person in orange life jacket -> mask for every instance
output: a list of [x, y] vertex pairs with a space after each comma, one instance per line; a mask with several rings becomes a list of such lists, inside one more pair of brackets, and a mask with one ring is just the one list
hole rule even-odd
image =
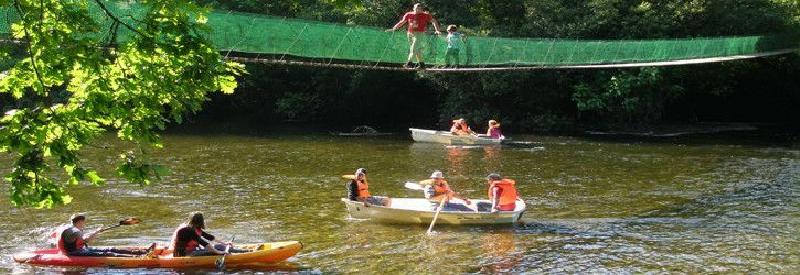
[[407, 35], [410, 48], [407, 63], [403, 66], [406, 68], [412, 68], [412, 58], [416, 57], [418, 64], [418, 69], [424, 69], [425, 67], [424, 59], [422, 53], [422, 45], [428, 23], [432, 23], [435, 29], [436, 35], [441, 35], [440, 27], [436, 19], [429, 13], [424, 10], [424, 7], [420, 2], [413, 5], [413, 10], [405, 13], [400, 21], [387, 31], [392, 32], [397, 30], [407, 23], [408, 25]]
[[366, 168], [358, 168], [353, 175], [347, 175], [343, 177], [351, 180], [347, 185], [348, 195], [349, 200], [354, 201], [361, 201], [368, 207], [372, 205], [389, 206], [391, 201], [390, 198], [379, 196], [371, 196], [368, 189], [369, 188], [366, 176]]
[[452, 125], [450, 130], [451, 134], [456, 135], [466, 136], [476, 134], [470, 128], [467, 123], [465, 119], [461, 118], [460, 119], [454, 120], [452, 121]]
[[[72, 226], [67, 228], [60, 228], [55, 237], [57, 242], [56, 247], [63, 253], [70, 256], [101, 257], [134, 257], [147, 254], [148, 251], [137, 251], [117, 249], [93, 249], [88, 246], [88, 243], [94, 240], [96, 236], [105, 231], [101, 229], [88, 234], [84, 232], [87, 223], [86, 214], [82, 213], [77, 213], [72, 215], [70, 219]], [[150, 251], [155, 247], [152, 245]]]
[[[173, 257], [196, 256], [202, 256], [221, 255], [225, 253], [226, 246], [233, 244], [221, 241], [217, 239], [212, 235], [204, 231], [205, 227], [204, 218], [202, 212], [192, 212], [187, 223], [182, 224], [177, 228], [173, 234], [170, 247], [173, 251]], [[249, 252], [246, 250], [232, 249], [227, 253], [238, 253]], [[210, 245], [212, 241], [216, 244]]]
[[430, 179], [420, 181], [420, 184], [426, 185], [426, 198], [432, 201], [440, 202], [443, 198], [444, 199], [449, 202], [449, 200], [453, 198], [457, 198], [462, 200], [468, 205], [472, 203], [468, 199], [461, 196], [450, 188], [442, 172], [437, 170], [431, 174]]
[[518, 198], [518, 193], [515, 187], [515, 181], [511, 179], [503, 179], [499, 174], [493, 173], [487, 176], [488, 194], [491, 204], [485, 203], [478, 204], [479, 211], [489, 211], [493, 212], [502, 211], [513, 211], [516, 207], [516, 201]]
[[497, 121], [493, 120], [489, 120], [487, 134], [490, 138], [495, 139], [505, 139], [505, 137], [502, 133], [500, 129], [500, 125]]

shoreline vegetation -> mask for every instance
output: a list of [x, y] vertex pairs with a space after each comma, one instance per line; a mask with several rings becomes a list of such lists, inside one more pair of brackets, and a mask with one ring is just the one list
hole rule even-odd
[[[578, 69], [488, 72], [477, 74], [423, 71], [379, 71], [237, 63], [226, 61], [218, 46], [203, 33], [212, 27], [206, 15], [211, 9], [262, 14], [287, 18], [388, 28], [412, 7], [407, 0], [362, 1], [358, 0], [198, 1], [151, 0], [143, 4], [151, 5], [137, 19], [141, 28], [127, 24], [123, 16], [105, 8], [105, 0], [88, 1], [102, 10], [101, 19], [112, 23], [107, 37], [93, 36], [100, 25], [80, 2], [21, 0], [0, 4], [0, 8], [14, 8], [20, 16], [8, 25], [15, 39], [30, 42], [0, 46], [0, 110], [5, 114], [0, 124], [0, 152], [12, 153], [15, 170], [4, 177], [11, 187], [12, 205], [49, 208], [70, 203], [66, 187], [83, 183], [103, 185], [105, 176], [82, 164], [80, 150], [105, 132], [116, 132], [118, 138], [137, 149], [117, 153], [117, 175], [144, 186], [167, 172], [164, 166], [150, 162], [149, 150], [162, 147], [160, 132], [185, 121], [232, 121], [243, 117], [268, 129], [287, 121], [318, 124], [327, 131], [340, 127], [352, 132], [352, 125], [372, 125], [381, 132], [400, 131], [410, 128], [447, 129], [453, 119], [464, 118], [479, 132], [490, 119], [501, 123], [505, 135], [548, 133], [581, 133], [588, 131], [645, 137], [747, 129], [724, 127], [671, 127], [702, 122], [776, 124], [797, 130], [800, 118], [800, 55], [794, 54], [713, 64], [615, 69]], [[532, 0], [489, 1], [485, 0], [426, 0], [423, 8], [444, 25], [454, 25], [468, 37], [509, 37], [598, 40], [690, 39], [700, 37], [753, 36], [797, 32], [800, 28], [800, 11], [795, 0], [665, 1], [602, 0], [592, 1]], [[118, 39], [117, 27], [129, 31], [130, 37]], [[62, 178], [50, 178], [45, 171], [60, 170]], [[242, 34], [231, 34], [230, 39], [242, 39]], [[100, 50], [115, 45], [114, 51]]]

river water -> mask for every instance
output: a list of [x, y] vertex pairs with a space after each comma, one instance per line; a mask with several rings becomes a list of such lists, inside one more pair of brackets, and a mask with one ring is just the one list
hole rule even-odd
[[[286, 264], [264, 269], [231, 270], [244, 273], [278, 271], [337, 273], [573, 273], [712, 272], [791, 273], [800, 270], [800, 148], [797, 139], [778, 142], [702, 138], [640, 141], [551, 136], [515, 137], [542, 142], [537, 147], [447, 147], [443, 145], [414, 143], [405, 135], [371, 138], [289, 134], [274, 135], [166, 134], [163, 149], [153, 152], [153, 158], [173, 171], [156, 184], [142, 187], [110, 178], [106, 187], [78, 186], [68, 189], [75, 201], [67, 206], [50, 210], [12, 208], [5, 194], [0, 199], [0, 272], [62, 272], [66, 269], [36, 267], [14, 264], [9, 255], [41, 246], [52, 227], [66, 221], [72, 212], [89, 212], [91, 227], [110, 225], [127, 216], [138, 216], [144, 223], [119, 228], [102, 235], [96, 245], [145, 245], [154, 241], [167, 243], [172, 231], [192, 211], [204, 211], [209, 231], [226, 240], [235, 235], [237, 243], [300, 239], [306, 247]], [[484, 176], [492, 171], [517, 180], [518, 189], [529, 206], [520, 225], [493, 227], [438, 227], [435, 236], [425, 235], [426, 225], [387, 225], [349, 219], [340, 198], [345, 195], [345, 181], [340, 177], [360, 167], [368, 167], [371, 193], [395, 197], [420, 197], [419, 191], [405, 190], [404, 181], [425, 179], [433, 170], [442, 169], [454, 189], [471, 198], [485, 198]], [[84, 159], [107, 176], [112, 174], [118, 153], [125, 148], [109, 137], [88, 148]], [[89, 268], [85, 272], [181, 273], [187, 270]], [[8, 172], [9, 157], [0, 155], [0, 171]], [[0, 190], [7, 195], [8, 188], [4, 182]]]

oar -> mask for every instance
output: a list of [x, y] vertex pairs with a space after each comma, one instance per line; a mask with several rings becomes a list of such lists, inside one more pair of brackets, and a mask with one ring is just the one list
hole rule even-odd
[[[221, 257], [220, 256], [216, 262], [216, 266], [219, 271], [225, 270], [224, 269], [225, 265], [225, 261], [226, 257], [229, 253], [228, 253], [230, 250], [232, 246], [232, 244], [230, 244], [226, 246], [225, 253]], [[234, 235], [231, 240], [230, 242], [233, 243], [235, 240], [235, 235]]]
[[424, 191], [425, 189], [425, 187], [417, 183], [413, 182], [407, 182], [406, 181], [405, 186], [407, 189], [415, 190], [419, 190]]
[[444, 207], [444, 205], [447, 199], [447, 198], [446, 194], [442, 199], [438, 209], [437, 210], [431, 223], [427, 232], [428, 236], [432, 234], [432, 230], [434, 226], [440, 212]]
[[141, 219], [140, 219], [136, 217], [129, 217], [129, 218], [119, 221], [119, 223], [115, 225], [100, 229], [95, 233], [99, 233], [112, 229], [117, 228], [123, 225], [133, 225], [141, 223]]

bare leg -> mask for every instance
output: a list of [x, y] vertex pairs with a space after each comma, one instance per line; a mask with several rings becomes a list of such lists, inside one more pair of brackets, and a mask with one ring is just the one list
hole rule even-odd
[[416, 53], [416, 39], [413, 33], [407, 33], [407, 35], [409, 43], [409, 54], [407, 60], [408, 63], [412, 62], [412, 57], [413, 59]]

